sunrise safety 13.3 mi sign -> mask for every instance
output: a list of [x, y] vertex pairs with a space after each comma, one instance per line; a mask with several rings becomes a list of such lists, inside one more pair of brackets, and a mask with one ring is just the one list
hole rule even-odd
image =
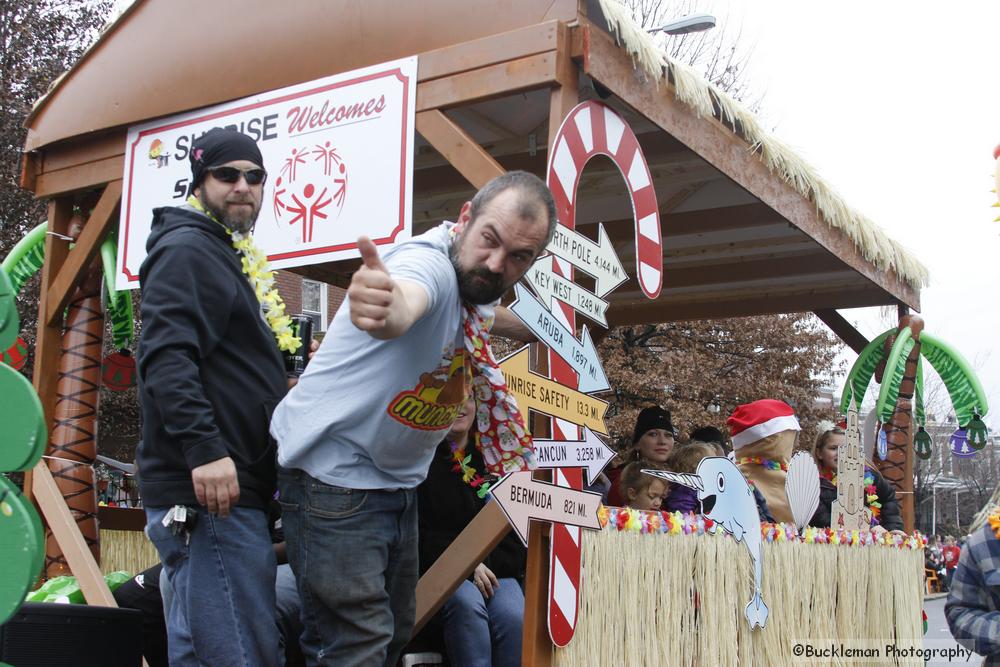
[[154, 208], [185, 203], [190, 176], [189, 154], [194, 140], [213, 127], [233, 127], [258, 141], [268, 174], [260, 213], [254, 233], [257, 244], [266, 252], [274, 268], [285, 268], [357, 257], [356, 237], [367, 234], [377, 245], [388, 246], [411, 236], [412, 166], [417, 60], [416, 56], [320, 79], [131, 127], [127, 136], [116, 286], [120, 289], [136, 288]]

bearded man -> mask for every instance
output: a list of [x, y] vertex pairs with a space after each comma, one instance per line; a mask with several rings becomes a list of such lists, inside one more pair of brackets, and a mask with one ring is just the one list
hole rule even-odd
[[353, 275], [345, 305], [338, 311], [323, 342], [304, 374], [276, 410], [271, 430], [279, 446], [279, 487], [289, 559], [298, 582], [306, 632], [318, 638], [320, 665], [394, 665], [413, 628], [418, 570], [416, 488], [425, 478], [433, 454], [471, 392], [478, 402], [474, 439], [484, 458], [483, 477], [534, 467], [532, 443], [489, 349], [489, 331], [523, 339], [527, 332], [507, 310], [495, 306], [501, 296], [519, 280], [549, 243], [557, 223], [552, 195], [540, 179], [525, 172], [510, 172], [491, 181], [463, 206], [456, 224], [447, 222], [393, 248], [381, 258], [375, 245], [363, 236], [358, 242], [364, 264]]
[[276, 560], [269, 535], [266, 509], [275, 492], [275, 447], [268, 434], [271, 412], [288, 388], [274, 328], [269, 324], [234, 243], [252, 230], [260, 209], [266, 175], [261, 154], [254, 140], [236, 131], [214, 128], [195, 141], [191, 153], [191, 194], [185, 206], [156, 208], [140, 276], [142, 291], [142, 330], [137, 357], [144, 434], [137, 455], [141, 493], [147, 517], [146, 531], [159, 553], [174, 596], [166, 616], [170, 665], [278, 665], [278, 635], [271, 610], [275, 608]]

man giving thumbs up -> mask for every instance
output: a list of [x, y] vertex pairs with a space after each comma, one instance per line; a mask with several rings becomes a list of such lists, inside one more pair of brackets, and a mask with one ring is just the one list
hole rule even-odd
[[352, 278], [345, 307], [338, 312], [322, 345], [297, 384], [277, 408], [270, 429], [279, 444], [279, 486], [289, 558], [298, 580], [307, 630], [320, 638], [322, 664], [394, 665], [408, 639], [413, 625], [417, 571], [417, 523], [415, 487], [423, 480], [437, 445], [445, 436], [470, 390], [465, 379], [471, 374], [480, 404], [486, 406], [492, 432], [508, 436], [503, 450], [481, 438], [484, 459], [491, 472], [531, 466], [532, 454], [523, 423], [487, 350], [489, 323], [496, 332], [516, 338], [522, 330], [512, 315], [494, 304], [519, 280], [550, 241], [557, 220], [551, 193], [540, 179], [525, 172], [510, 172], [491, 181], [462, 207], [456, 223], [447, 222], [382, 254], [366, 236], [357, 241], [363, 262]]

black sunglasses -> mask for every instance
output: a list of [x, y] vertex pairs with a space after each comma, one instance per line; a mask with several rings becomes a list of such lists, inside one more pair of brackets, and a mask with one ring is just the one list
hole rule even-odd
[[236, 184], [242, 175], [247, 184], [252, 186], [262, 184], [266, 181], [267, 176], [267, 172], [262, 168], [257, 167], [248, 169], [244, 169], [228, 166], [207, 167], [206, 171], [211, 174], [214, 178], [224, 183], [231, 184]]

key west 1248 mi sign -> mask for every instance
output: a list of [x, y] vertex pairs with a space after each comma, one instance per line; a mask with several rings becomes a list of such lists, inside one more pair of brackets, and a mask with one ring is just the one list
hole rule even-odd
[[276, 269], [357, 257], [356, 238], [365, 233], [378, 245], [391, 245], [411, 236], [412, 165], [417, 58], [412, 57], [320, 79], [132, 127], [127, 136], [116, 286], [121, 289], [136, 288], [154, 207], [182, 204], [186, 199], [190, 173], [189, 153], [195, 139], [213, 127], [232, 127], [257, 140], [268, 172], [261, 210], [253, 235]]

